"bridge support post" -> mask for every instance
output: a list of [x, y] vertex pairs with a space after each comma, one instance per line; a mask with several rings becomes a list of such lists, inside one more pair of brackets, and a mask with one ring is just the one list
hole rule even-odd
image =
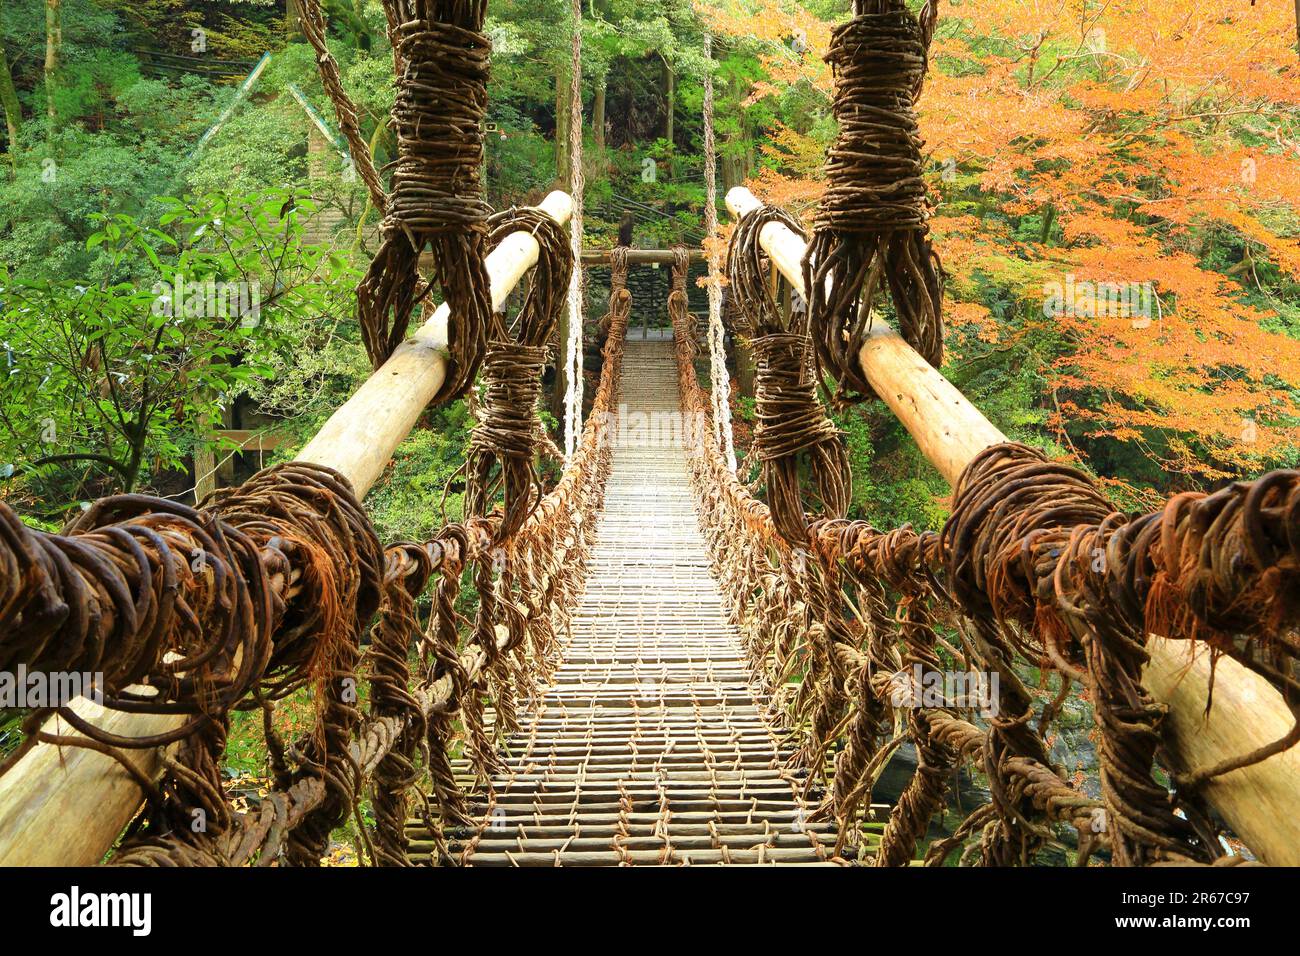
[[747, 398], [754, 398], [756, 394], [756, 367], [749, 341], [740, 336], [733, 334], [732, 338], [735, 352], [738, 385], [741, 395]]
[[[1144, 672], [1145, 689], [1170, 709], [1164, 725], [1166, 744], [1183, 771], [1203, 767], [1256, 749], [1281, 738], [1296, 721], [1278, 690], [1231, 658], [1221, 658], [1215, 666], [1213, 708], [1208, 711], [1210, 669], [1208, 650], [1190, 642], [1152, 636], [1146, 646], [1151, 659]], [[980, 450], [1008, 440], [993, 424], [894, 330], [878, 318], [858, 357], [867, 380], [909, 431], [926, 457], [951, 485]], [[1300, 866], [1300, 746], [1214, 779], [1203, 785], [1203, 795], [1260, 858], [1270, 865]], [[760, 243], [782, 275], [806, 299], [801, 269], [806, 243], [784, 225], [769, 222], [760, 233]], [[737, 218], [762, 205], [746, 188], [736, 186], [725, 196], [729, 212]]]

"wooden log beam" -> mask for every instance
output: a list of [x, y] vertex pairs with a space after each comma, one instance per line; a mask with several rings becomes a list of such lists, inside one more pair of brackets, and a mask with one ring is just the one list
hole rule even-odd
[[[629, 249], [627, 255], [628, 265], [670, 264], [675, 261], [673, 249]], [[584, 250], [581, 255], [581, 263], [586, 266], [609, 264], [612, 250], [606, 249]], [[705, 254], [701, 248], [688, 248], [688, 254], [690, 262], [700, 262], [705, 260]], [[420, 269], [425, 270], [432, 268], [433, 262], [431, 254], [425, 252], [420, 258]]]
[[[1146, 647], [1151, 658], [1143, 675], [1147, 690], [1170, 709], [1164, 727], [1166, 744], [1182, 770], [1198, 768], [1251, 751], [1282, 737], [1295, 721], [1281, 694], [1264, 680], [1228, 657], [1217, 662], [1213, 708], [1208, 712], [1210, 667], [1207, 653], [1198, 653], [1192, 642], [1151, 636]], [[980, 450], [1008, 439], [948, 381], [883, 321], [878, 319], [858, 357], [867, 380], [913, 436], [922, 452], [951, 485]], [[1252, 766], [1223, 775], [1205, 785], [1204, 795], [1263, 862], [1273, 865], [1300, 866], [1300, 746]], [[806, 299], [801, 265], [806, 245], [798, 235], [779, 223], [768, 223], [759, 234], [759, 242], [783, 277]], [[762, 205], [746, 188], [737, 186], [726, 194], [727, 210], [737, 218]]]
[[[627, 253], [628, 265], [655, 264], [672, 264], [675, 260], [674, 249], [629, 249]], [[581, 259], [583, 265], [609, 265], [611, 250], [590, 250], [582, 252]], [[690, 262], [701, 262], [705, 260], [705, 255], [702, 249], [690, 248], [688, 254]]]
[[[1261, 677], [1229, 658], [1222, 656], [1212, 670], [1208, 646], [1187, 640], [1173, 640], [1151, 635], [1146, 646], [1151, 658], [1143, 672], [1143, 684], [1151, 695], [1169, 707], [1169, 716], [1163, 726], [1165, 745], [1180, 765], [1173, 769], [1186, 772], [1210, 766], [1227, 757], [1249, 753], [1260, 746], [1282, 738], [1295, 723], [1279, 692]], [[1300, 747], [1294, 747], [1254, 765], [1215, 778], [1204, 784], [1203, 795], [1262, 861], [1273, 866], [1300, 866]], [[1214, 681], [1213, 710], [1206, 714], [1211, 677]]]
[[[445, 379], [448, 307], [444, 304], [433, 313], [324, 425], [298, 456], [298, 460], [331, 467], [347, 475], [360, 497], [370, 489]], [[491, 284], [493, 308], [500, 308], [525, 273], [536, 264], [539, 251], [537, 240], [526, 230], [509, 235], [485, 260]], [[539, 206], [563, 226], [573, 211], [569, 195], [555, 190]]]
[[[0, 779], [0, 866], [84, 866], [99, 863], [142, 804], [140, 789], [115, 760], [86, 748], [62, 748], [40, 743]], [[449, 310], [444, 304], [412, 334], [330, 419], [302, 451], [297, 459], [331, 467], [349, 477], [359, 497], [367, 492], [444, 381], [446, 369], [446, 333]], [[494, 306], [498, 308], [537, 259], [540, 246], [531, 234], [523, 230], [507, 237], [486, 259]], [[79, 716], [111, 733], [131, 737], [152, 735], [180, 725], [181, 718], [108, 711], [81, 697], [70, 706]], [[564, 225], [573, 210], [570, 197], [559, 191], [549, 194], [539, 207]], [[160, 751], [129, 751], [128, 758], [146, 774], [157, 774], [162, 756]], [[44, 728], [52, 733], [76, 736], [76, 732], [55, 717]]]
[[[1007, 440], [968, 400], [883, 320], [876, 319], [860, 358], [866, 378], [912, 434], [921, 450], [951, 485], [969, 462], [981, 449]], [[805, 298], [801, 266], [806, 243], [786, 226], [772, 221], [760, 231], [759, 241], [780, 274]], [[744, 187], [735, 187], [726, 196], [727, 209], [737, 218], [762, 204]]]

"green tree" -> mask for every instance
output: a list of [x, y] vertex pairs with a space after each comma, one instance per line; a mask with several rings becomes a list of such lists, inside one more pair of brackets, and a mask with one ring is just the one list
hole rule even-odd
[[339, 282], [350, 285], [356, 277], [334, 254], [303, 242], [301, 221], [313, 208], [302, 194], [278, 191], [234, 200], [216, 194], [196, 200], [171, 200], [156, 226], [146, 226], [126, 214], [103, 215], [86, 245], [106, 250], [111, 273], [96, 285], [5, 277], [0, 322], [7, 385], [0, 396], [0, 461], [50, 489], [132, 490], [148, 478], [147, 466], [178, 467], [198, 435], [219, 426], [222, 407], [269, 370], [268, 360], [286, 345], [285, 331], [312, 322], [336, 307]]

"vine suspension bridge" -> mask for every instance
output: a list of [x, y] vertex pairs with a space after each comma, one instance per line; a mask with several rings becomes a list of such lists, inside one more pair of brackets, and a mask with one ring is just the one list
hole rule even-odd
[[[942, 273], [928, 239], [913, 100], [920, 92], [934, 15], [891, 0], [860, 0], [831, 45], [841, 140], [828, 156], [828, 190], [810, 238], [795, 219], [737, 187], [725, 199], [736, 224], [725, 264], [730, 303], [722, 317], [718, 253], [709, 249], [711, 310], [705, 329], [687, 309], [688, 250], [591, 252], [581, 246], [581, 178], [536, 206], [489, 214], [478, 178], [488, 59], [482, 4], [387, 1], [399, 80], [393, 118], [400, 149], [389, 192], [371, 166], [325, 39], [319, 4], [303, 2], [304, 29], [375, 208], [384, 213], [383, 245], [358, 290], [359, 321], [375, 371], [297, 456], [193, 507], [135, 494], [101, 499], [57, 535], [30, 529], [0, 503], [0, 671], [101, 673], [103, 693], [30, 713], [23, 742], [0, 766], [0, 865], [319, 865], [337, 828], [356, 818], [368, 861], [379, 865], [1027, 865], [1067, 831], [1081, 863], [1238, 865], [1219, 835], [1231, 831], [1265, 864], [1300, 864], [1296, 658], [1300, 650], [1300, 471], [1279, 471], [1208, 494], [1183, 493], [1148, 515], [1117, 514], [1084, 473], [1007, 439], [940, 374]], [[835, 404], [879, 397], [953, 488], [952, 516], [941, 532], [876, 528], [843, 517], [849, 496], [842, 442], [823, 405], [831, 382]], [[469, 396], [477, 418], [464, 465], [465, 517], [424, 542], [380, 543], [361, 503], [428, 404]], [[232, 713], [262, 713], [273, 784], [256, 808], [236, 809], [221, 773]], [[738, 479], [727, 406], [726, 334], [755, 357], [759, 482]], [[1095, 714], [1100, 769], [1094, 782], [1075, 781], [1053, 759], [1050, 740], [1066, 696], [1083, 691]], [[611, 266], [611, 289], [596, 393], [584, 398], [580, 265], [594, 255]], [[630, 333], [629, 260], [672, 262], [667, 332]], [[542, 374], [553, 353], [567, 364], [566, 449], [556, 448], [537, 416]], [[989, 797], [950, 832], [934, 833], [959, 768], [970, 761], [988, 778]], [[995, 679], [997, 708], [916, 694], [921, 678], [957, 672]], [[883, 767], [907, 744], [918, 764], [896, 802], [872, 802]], [[278, 704], [309, 689], [314, 726], [292, 741], [275, 730]], [[563, 461], [561, 478], [544, 487], [538, 456]], [[782, 284], [807, 308], [782, 307]]]

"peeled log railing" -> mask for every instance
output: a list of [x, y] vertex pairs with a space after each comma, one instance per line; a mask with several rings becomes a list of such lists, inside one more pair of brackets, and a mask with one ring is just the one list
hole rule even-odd
[[[1225, 655], [1212, 664], [1207, 645], [1151, 635], [1146, 646], [1150, 659], [1142, 678], [1149, 693], [1169, 709], [1162, 727], [1166, 747], [1186, 769], [1210, 766], [1281, 740], [1295, 724], [1295, 718], [1279, 692], [1263, 678]], [[981, 450], [1008, 441], [964, 396], [878, 316], [858, 357], [863, 372], [873, 388], [906, 427], [928, 459], [952, 485]], [[1202, 783], [1201, 794], [1266, 864], [1300, 865], [1300, 754], [1295, 747]], [[762, 228], [758, 241], [781, 276], [803, 295], [804, 240], [779, 222], [769, 222]], [[725, 197], [729, 212], [737, 219], [763, 206], [748, 190], [738, 186]], [[1208, 704], [1212, 677], [1213, 707]]]
[[[0, 866], [93, 865], [100, 861], [143, 803], [139, 785], [116, 760], [92, 749], [38, 744], [0, 778]], [[296, 460], [332, 468], [349, 479], [358, 498], [364, 497], [443, 383], [447, 369], [446, 338], [448, 311], [445, 305], [435, 311], [322, 427]], [[527, 230], [509, 235], [486, 259], [494, 308], [500, 308], [520, 280], [538, 260], [539, 243]], [[168, 715], [138, 714], [107, 710], [82, 697], [69, 706], [77, 716], [109, 733], [123, 737], [148, 737], [181, 727], [187, 718]], [[539, 208], [562, 225], [568, 221], [573, 207], [569, 196], [556, 190], [545, 198]], [[121, 755], [147, 777], [159, 772], [161, 757], [159, 750], [126, 750]], [[56, 735], [81, 736], [59, 718], [52, 718], [45, 728]]]

